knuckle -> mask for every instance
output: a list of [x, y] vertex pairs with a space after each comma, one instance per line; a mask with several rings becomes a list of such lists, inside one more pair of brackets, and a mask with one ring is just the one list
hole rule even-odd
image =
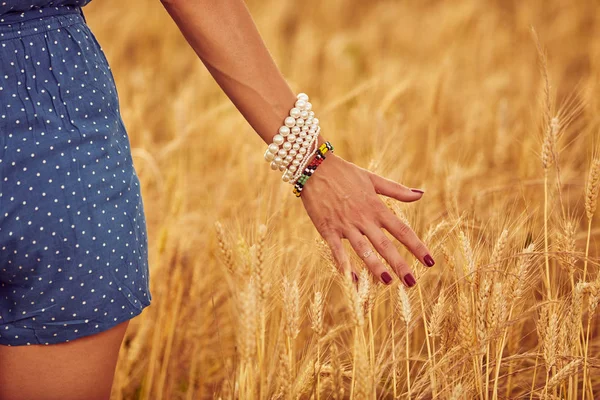
[[335, 240], [326, 240], [332, 252], [337, 254], [342, 248], [342, 246], [341, 241]]
[[362, 213], [357, 213], [354, 218], [353, 225], [359, 229], [359, 230], [364, 231], [368, 225], [369, 223], [369, 219]]
[[392, 244], [392, 243], [389, 239], [389, 238], [384, 235], [382, 235], [382, 237], [378, 240], [378, 244], [381, 249], [384, 250], [388, 250]]
[[402, 259], [398, 259], [394, 264], [394, 268], [398, 271], [404, 272], [405, 271], [409, 271], [410, 268], [409, 267], [407, 263]]
[[321, 220], [316, 224], [316, 228], [317, 228], [319, 232], [321, 232], [323, 236], [329, 234], [333, 231], [332, 220], [326, 217]]
[[358, 243], [357, 244], [357, 248], [362, 252], [366, 251], [370, 248], [369, 244], [366, 239], [360, 239]]
[[416, 245], [414, 250], [416, 254], [423, 254], [428, 252], [428, 250], [424, 243], [422, 241], [418, 241]]
[[397, 229], [398, 234], [402, 237], [407, 237], [412, 231], [410, 227], [406, 224], [400, 221], [398, 224]]

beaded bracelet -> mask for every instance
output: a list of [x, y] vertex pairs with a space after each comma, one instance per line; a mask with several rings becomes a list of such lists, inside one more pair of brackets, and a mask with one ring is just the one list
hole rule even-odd
[[270, 163], [271, 169], [283, 171], [282, 181], [293, 183], [299, 176], [306, 163], [312, 156], [316, 150], [310, 151], [311, 147], [315, 143], [320, 131], [319, 122], [315, 115], [308, 97], [304, 92], [297, 95], [297, 100], [284, 121], [277, 134], [273, 137], [273, 141], [268, 147], [264, 155], [265, 160]]
[[306, 157], [298, 164], [297, 169], [289, 179], [289, 183], [294, 183], [302, 174], [303, 169], [305, 168], [307, 164], [315, 153], [317, 153], [318, 149], [318, 136], [320, 132], [320, 127], [318, 127], [315, 134], [310, 138], [309, 137], [309, 142], [303, 142], [309, 144], [306, 146], [307, 150], [311, 148], [314, 143], [314, 149], [309, 152], [307, 151]]
[[318, 148], [317, 153], [315, 157], [304, 170], [302, 175], [298, 179], [295, 183], [293, 193], [297, 196], [295, 197], [300, 197], [303, 189], [307, 181], [312, 175], [316, 170], [319, 165], [323, 162], [326, 157], [325, 154], [329, 151], [333, 152], [333, 147], [330, 142], [325, 142]]

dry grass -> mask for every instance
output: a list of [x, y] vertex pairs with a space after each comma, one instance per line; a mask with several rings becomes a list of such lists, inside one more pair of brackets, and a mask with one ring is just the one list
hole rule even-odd
[[151, 286], [154, 304], [132, 322], [120, 358], [113, 391], [113, 399], [292, 398], [530, 399], [534, 398], [591, 399], [600, 397], [600, 334], [597, 307], [600, 291], [597, 211], [600, 114], [600, 15], [595, 1], [478, 1], [474, 0], [406, 2], [378, 1], [303, 1], [251, 0], [248, 4], [273, 55], [294, 90], [309, 92], [325, 134], [342, 157], [402, 183], [427, 190], [422, 200], [411, 205], [389, 200], [388, 205], [425, 238], [438, 264], [431, 270], [414, 263], [418, 286], [407, 290], [363, 280], [357, 293], [349, 278], [334, 272], [330, 256], [299, 202], [262, 160], [264, 145], [214, 82], [158, 2], [98, 0], [86, 7], [88, 21], [106, 52], [117, 81], [124, 120], [129, 132], [136, 168], [142, 181], [151, 249]]

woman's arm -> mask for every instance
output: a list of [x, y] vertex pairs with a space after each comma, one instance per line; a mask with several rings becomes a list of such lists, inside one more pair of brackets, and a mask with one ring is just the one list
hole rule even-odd
[[222, 89], [262, 139], [269, 144], [281, 125], [285, 117], [296, 100], [296, 96], [286, 82], [267, 49], [243, 0], [162, 0], [163, 5], [176, 23], [186, 39]]
[[[296, 96], [285, 81], [265, 45], [243, 0], [161, 0], [165, 8], [216, 81], [265, 143], [270, 143], [296, 100]], [[423, 196], [423, 191], [413, 190], [361, 168], [331, 153], [304, 187], [301, 198], [310, 218], [331, 249], [339, 268], [343, 271], [354, 272], [340, 239], [347, 238], [373, 274], [387, 284], [391, 283], [392, 278], [383, 263], [374, 255], [364, 257], [372, 247], [383, 256], [408, 287], [414, 285], [415, 281], [409, 266], [380, 228], [384, 228], [404, 244], [424, 265], [433, 266], [433, 261], [426, 247], [410, 228], [396, 217], [376, 194], [378, 193], [407, 202], [419, 200]], [[319, 143], [324, 142], [323, 136], [319, 135]]]

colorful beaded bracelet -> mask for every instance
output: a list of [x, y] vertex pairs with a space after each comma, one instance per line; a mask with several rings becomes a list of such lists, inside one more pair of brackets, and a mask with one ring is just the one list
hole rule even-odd
[[318, 149], [315, 158], [307, 165], [302, 174], [295, 183], [293, 193], [297, 196], [295, 197], [300, 197], [304, 186], [309, 178], [310, 178], [320, 164], [324, 161], [327, 151], [333, 151], [333, 147], [330, 142], [324, 142]]

